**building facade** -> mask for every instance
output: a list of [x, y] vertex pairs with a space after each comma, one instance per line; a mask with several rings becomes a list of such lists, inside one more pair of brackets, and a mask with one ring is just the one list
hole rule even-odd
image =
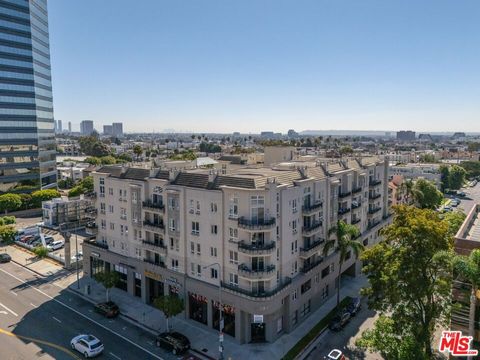
[[123, 136], [123, 123], [118, 123], [112, 123], [112, 132], [113, 136], [119, 137]]
[[[240, 343], [273, 341], [283, 334], [291, 331], [335, 293], [338, 274], [338, 253], [334, 250], [324, 256], [323, 249], [329, 231], [340, 219], [357, 226], [361, 234], [359, 240], [367, 247], [379, 241], [379, 231], [389, 220], [388, 197], [388, 162], [373, 157], [305, 166], [301, 163], [294, 169], [265, 168], [199, 171], [150, 170], [109, 166], [92, 173], [95, 187], [98, 231], [96, 241], [83, 243], [84, 274], [90, 277], [103, 270], [118, 271], [122, 282], [117, 286], [149, 304], [157, 296], [165, 294], [177, 295], [185, 299], [185, 317], [214, 329], [219, 328], [219, 286], [221, 286], [225, 333]], [[355, 275], [360, 271], [360, 263], [352, 255], [343, 266], [345, 274]]]
[[56, 154], [52, 94], [47, 4], [46, 0], [14, 0], [0, 2], [0, 192], [21, 191], [30, 191], [35, 189], [56, 187]]
[[81, 134], [86, 136], [91, 135], [94, 131], [94, 125], [92, 120], [82, 120], [80, 124], [80, 130]]

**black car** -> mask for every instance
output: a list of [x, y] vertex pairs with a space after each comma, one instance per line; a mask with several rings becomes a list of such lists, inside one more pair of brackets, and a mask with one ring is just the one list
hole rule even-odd
[[5, 253], [1, 253], [0, 256], [0, 263], [6, 263], [11, 261], [11, 256], [9, 254]]
[[156, 345], [172, 352], [174, 355], [183, 353], [190, 349], [190, 343], [189, 339], [185, 336], [177, 332], [165, 332], [158, 335], [156, 339]]
[[329, 325], [329, 329], [333, 331], [339, 331], [347, 324], [350, 319], [351, 315], [348, 311], [342, 311], [333, 318]]
[[358, 298], [353, 298], [347, 307], [347, 311], [349, 312], [352, 317], [356, 315], [361, 308], [361, 299], [357, 297]]
[[108, 318], [113, 318], [115, 317], [120, 313], [118, 305], [111, 301], [108, 302], [100, 303], [99, 303], [95, 305], [95, 311], [103, 315]]

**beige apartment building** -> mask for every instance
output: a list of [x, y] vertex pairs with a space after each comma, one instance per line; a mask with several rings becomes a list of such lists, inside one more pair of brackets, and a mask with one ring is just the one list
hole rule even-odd
[[[95, 241], [83, 245], [85, 276], [91, 276], [105, 269], [120, 272], [121, 281], [118, 287], [149, 304], [158, 295], [171, 294], [185, 298], [185, 317], [214, 329], [219, 329], [219, 284], [224, 318], [224, 332], [240, 343], [272, 341], [293, 329], [336, 292], [338, 255], [335, 250], [323, 257], [323, 247], [330, 229], [340, 219], [357, 226], [362, 234], [359, 240], [368, 247], [379, 241], [378, 231], [389, 221], [388, 196], [388, 161], [372, 157], [329, 162], [325, 161], [297, 162], [293, 161], [267, 168], [251, 168], [239, 166], [220, 170], [197, 170], [185, 171], [127, 168], [106, 166], [93, 173], [96, 199], [98, 233]], [[355, 276], [360, 270], [360, 263], [352, 255], [343, 267], [345, 273]]]

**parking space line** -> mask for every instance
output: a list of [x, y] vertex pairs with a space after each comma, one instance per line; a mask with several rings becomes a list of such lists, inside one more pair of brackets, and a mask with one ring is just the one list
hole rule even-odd
[[54, 320], [60, 323], [61, 323], [61, 320], [57, 319], [56, 317], [52, 317]]
[[35, 304], [31, 303], [30, 304], [31, 306], [35, 308], [37, 308], [37, 306]]
[[9, 292], [13, 294], [13, 295], [18, 296], [18, 294], [16, 292], [12, 291]]
[[16, 317], [18, 317], [18, 314], [17, 314], [13, 311], [4, 305], [5, 304], [0, 303], [0, 306], [9, 312]]
[[121, 360], [121, 358], [111, 352], [108, 353], [113, 357], [118, 360]]

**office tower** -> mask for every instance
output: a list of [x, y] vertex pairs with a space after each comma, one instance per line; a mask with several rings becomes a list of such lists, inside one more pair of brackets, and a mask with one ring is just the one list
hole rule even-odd
[[72, 132], [72, 128], [70, 120], [68, 123], [68, 132], [71, 133]]
[[114, 136], [118, 137], [123, 136], [123, 123], [112, 123], [112, 132], [113, 136]]
[[80, 131], [82, 135], [89, 135], [93, 133], [94, 129], [92, 120], [83, 120], [80, 124]]
[[402, 141], [414, 141], [416, 137], [416, 133], [413, 131], [398, 131], [396, 135], [397, 140]]
[[29, 191], [40, 188], [51, 188], [57, 186], [56, 163], [56, 150], [53, 111], [47, 5], [46, 0], [12, 0], [0, 2], [0, 39], [2, 48], [0, 55], [0, 192], [5, 192], [18, 190]]
[[62, 120], [58, 120], [58, 124], [57, 129], [58, 129], [58, 133], [62, 133], [63, 130], [62, 125]]
[[112, 125], [104, 125], [103, 128], [103, 134], [105, 135], [109, 135], [109, 136], [113, 134], [113, 129]]

